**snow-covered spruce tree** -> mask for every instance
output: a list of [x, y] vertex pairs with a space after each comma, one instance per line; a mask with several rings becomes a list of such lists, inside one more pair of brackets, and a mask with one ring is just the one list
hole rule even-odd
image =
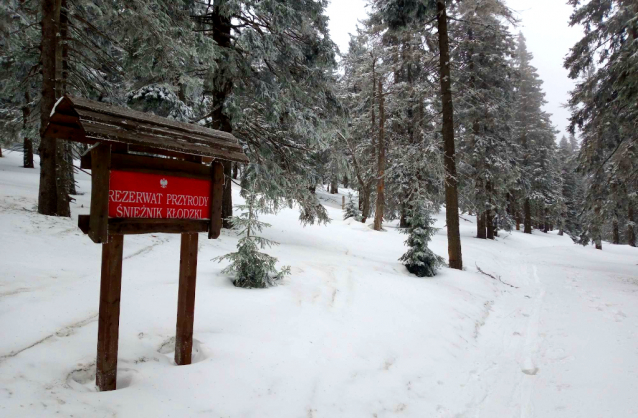
[[347, 202], [345, 206], [344, 216], [343, 219], [345, 220], [351, 218], [357, 221], [361, 221], [361, 212], [356, 204], [352, 193], [348, 193]]
[[516, 101], [514, 115], [514, 135], [521, 148], [521, 155], [520, 159], [521, 169], [516, 196], [518, 207], [523, 207], [523, 214], [524, 232], [531, 234], [534, 221], [538, 227], [547, 225], [546, 219], [550, 217], [550, 208], [555, 205], [560, 187], [556, 182], [557, 178], [557, 168], [555, 163], [555, 130], [551, 123], [550, 115], [542, 110], [545, 100], [545, 95], [542, 89], [542, 82], [535, 67], [531, 65], [532, 55], [527, 49], [525, 39], [521, 33], [518, 37], [518, 46], [515, 65], [517, 70], [516, 95]]
[[362, 213], [361, 220], [364, 224], [371, 213], [371, 202], [376, 180], [377, 149], [376, 145], [377, 131], [377, 90], [379, 53], [378, 42], [367, 30], [357, 29], [357, 35], [351, 35], [348, 53], [344, 55], [341, 63], [344, 73], [340, 80], [339, 98], [344, 106], [346, 114], [346, 120], [342, 122], [343, 126], [338, 135], [346, 143], [346, 153], [348, 157], [357, 181], [359, 207]]
[[259, 221], [258, 213], [271, 213], [272, 209], [267, 199], [248, 189], [242, 189], [242, 195], [245, 199], [245, 203], [234, 207], [243, 212], [238, 216], [232, 216], [231, 223], [233, 228], [241, 238], [237, 245], [237, 251], [212, 259], [219, 262], [228, 260], [231, 264], [224, 269], [224, 273], [234, 275], [233, 284], [238, 287], [249, 288], [263, 288], [273, 286], [286, 275], [290, 274], [290, 266], [283, 266], [279, 272], [275, 267], [277, 259], [267, 254], [260, 252], [259, 250], [279, 244], [254, 234], [262, 232], [263, 228], [271, 227], [267, 223]]
[[494, 238], [496, 225], [495, 216], [501, 220], [500, 224], [507, 229], [515, 223], [508, 211], [509, 197], [519, 178], [518, 158], [520, 153], [518, 145], [514, 143], [513, 130], [513, 119], [515, 78], [512, 60], [515, 50], [515, 42], [505, 23], [514, 21], [512, 13], [501, 0], [468, 0], [458, 6], [459, 20], [451, 23], [453, 28], [451, 40], [454, 44], [456, 67], [455, 88], [458, 92], [456, 96], [455, 116], [459, 125], [459, 171], [463, 198], [460, 206], [477, 213], [477, 238]]
[[[318, 178], [312, 154], [322, 150], [321, 143], [333, 136], [331, 119], [338, 107], [334, 92], [336, 63], [335, 58], [336, 47], [329, 36], [325, 12], [326, 2], [310, 0], [285, 1], [237, 0], [209, 0], [200, 3], [202, 11], [194, 17], [201, 31], [214, 39], [217, 57], [207, 77], [204, 93], [211, 98], [211, 110], [205, 121], [213, 128], [231, 132], [242, 141], [249, 158], [261, 166], [269, 181], [261, 181], [258, 192], [272, 200], [291, 200], [299, 204], [301, 221], [307, 223], [329, 221], [327, 213], [310, 190], [311, 182]], [[227, 213], [231, 207], [230, 184], [226, 184], [222, 213]], [[224, 168], [226, 175], [230, 176], [230, 164]]]
[[413, 201], [408, 210], [408, 228], [401, 231], [409, 236], [405, 243], [410, 249], [399, 259], [405, 265], [409, 272], [419, 277], [433, 277], [438, 269], [444, 264], [443, 258], [432, 252], [428, 245], [437, 229], [433, 227], [434, 220], [426, 206], [422, 201]]
[[0, 141], [0, 145], [6, 148], [15, 148], [18, 142], [23, 142], [25, 154], [25, 167], [33, 168], [33, 148], [39, 146], [39, 121], [36, 106], [40, 92], [40, 83], [38, 70], [39, 54], [38, 47], [41, 35], [36, 22], [40, 3], [33, 0], [27, 1], [10, 0], [0, 4], [0, 79]]
[[578, 163], [577, 159], [578, 153], [578, 144], [572, 134], [569, 141], [563, 136], [559, 144], [558, 153], [558, 160], [561, 171], [561, 197], [556, 218], [556, 224], [559, 229], [559, 235], [566, 233], [576, 242], [579, 241], [582, 231], [582, 224], [580, 218], [580, 212], [583, 206], [583, 184], [581, 175], [576, 172]]

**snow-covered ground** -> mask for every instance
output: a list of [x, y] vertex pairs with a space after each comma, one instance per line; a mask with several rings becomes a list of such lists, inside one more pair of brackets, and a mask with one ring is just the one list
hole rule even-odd
[[[341, 197], [318, 192], [334, 221], [327, 226], [300, 226], [296, 209], [262, 217], [273, 225], [263, 235], [282, 244], [268, 252], [293, 269], [282, 285], [266, 290], [237, 289], [220, 272], [224, 266], [209, 260], [233, 250], [238, 239], [225, 231], [219, 240], [200, 239], [195, 321], [195, 363], [177, 367], [173, 362], [179, 255], [179, 235], [126, 236], [120, 324], [118, 390], [99, 394], [94, 385], [101, 248], [82, 234], [76, 226], [78, 213], [88, 213], [90, 180], [84, 173], [78, 176], [81, 193], [73, 207], [73, 220], [36, 215], [38, 170], [20, 168], [22, 154], [8, 153], [0, 161], [0, 417], [290, 417], [310, 418], [361, 417], [636, 417], [638, 408], [638, 249], [604, 244], [603, 251], [573, 245], [569, 238], [550, 234], [504, 234], [495, 241], [475, 240], [473, 217], [462, 221], [464, 272], [444, 269], [433, 280], [411, 277], [397, 260], [406, 249], [394, 222], [381, 233], [353, 221], [342, 221]], [[438, 254], [446, 255], [445, 229], [440, 229], [431, 246]], [[503, 281], [477, 273], [477, 266]], [[444, 216], [439, 215], [438, 226], [444, 226]]]

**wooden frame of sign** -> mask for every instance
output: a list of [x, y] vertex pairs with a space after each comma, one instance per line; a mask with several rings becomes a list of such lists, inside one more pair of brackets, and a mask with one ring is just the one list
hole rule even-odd
[[198, 233], [208, 232], [208, 239], [217, 239], [222, 226], [221, 211], [224, 178], [221, 160], [248, 162], [236, 138], [231, 134], [77, 97], [65, 96], [56, 103], [44, 136], [93, 145], [81, 158], [81, 168], [91, 170], [92, 180], [90, 215], [79, 215], [78, 226], [93, 242], [102, 244], [102, 260], [98, 331], [96, 384], [101, 391], [116, 389], [123, 246], [124, 234], [180, 233], [181, 240], [175, 358], [176, 365], [191, 364], [198, 241]]

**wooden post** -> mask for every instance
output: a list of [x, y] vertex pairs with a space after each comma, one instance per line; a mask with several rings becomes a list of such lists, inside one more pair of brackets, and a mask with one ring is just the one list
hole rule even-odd
[[342, 196], [342, 210], [346, 209], [345, 208], [345, 196]]
[[214, 160], [211, 165], [211, 187], [210, 224], [208, 238], [211, 239], [215, 239], [219, 237], [222, 226], [222, 203], [224, 187], [224, 168], [222, 164]]
[[198, 234], [194, 233], [183, 233], [181, 237], [180, 268], [179, 275], [178, 304], [175, 350], [175, 361], [177, 365], [184, 365], [191, 364], [195, 298], [198, 243]]
[[109, 173], [111, 161], [111, 147], [107, 144], [100, 144], [91, 149], [91, 154], [92, 186], [91, 193], [90, 222], [89, 237], [96, 243], [108, 243], [108, 200], [110, 173]]
[[100, 391], [116, 390], [117, 363], [119, 328], [120, 302], [122, 270], [123, 242], [123, 235], [111, 235], [108, 243], [102, 245], [102, 262], [99, 311], [96, 384]]

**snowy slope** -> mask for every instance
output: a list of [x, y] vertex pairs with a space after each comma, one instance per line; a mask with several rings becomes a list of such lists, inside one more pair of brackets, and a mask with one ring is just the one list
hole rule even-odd
[[[295, 209], [262, 218], [273, 225], [263, 235], [282, 244], [268, 251], [293, 270], [281, 286], [263, 290], [236, 289], [220, 272], [224, 266], [209, 260], [233, 250], [238, 239], [225, 230], [219, 240], [200, 239], [195, 325], [195, 363], [178, 368], [172, 361], [177, 299], [179, 235], [126, 236], [120, 326], [118, 391], [97, 393], [94, 386], [99, 284], [100, 249], [77, 229], [77, 213], [88, 213], [90, 178], [83, 173], [78, 177], [81, 193], [73, 207], [73, 220], [36, 215], [38, 172], [20, 167], [22, 155], [10, 152], [0, 162], [0, 393], [0, 416], [161, 417], [580, 417], [638, 417], [638, 273], [637, 249], [605, 244], [603, 252], [572, 245], [569, 238], [540, 233], [530, 236], [515, 232], [487, 242], [475, 239], [473, 218], [461, 222], [466, 272], [443, 269], [435, 279], [419, 279], [408, 274], [397, 260], [406, 249], [394, 223], [380, 233], [352, 220], [342, 222], [341, 197], [318, 192], [334, 221], [329, 226], [300, 226]], [[439, 230], [431, 248], [446, 256], [445, 229]], [[502, 279], [503, 283], [476, 272], [477, 267]], [[444, 226], [444, 214], [439, 215], [438, 224]]]

